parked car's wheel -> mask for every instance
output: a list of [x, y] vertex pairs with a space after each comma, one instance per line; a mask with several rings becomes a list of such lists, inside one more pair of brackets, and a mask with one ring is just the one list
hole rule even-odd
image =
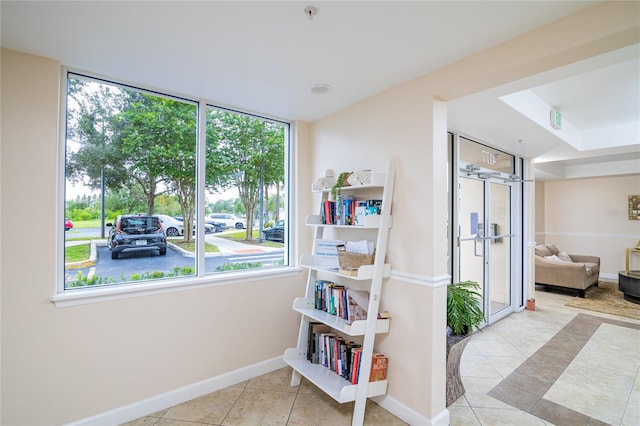
[[235, 228], [238, 229], [244, 229], [244, 227], [242, 223], [236, 223]]
[[119, 255], [119, 253], [112, 251], [111, 254], [111, 258], [114, 259], [118, 259]]
[[173, 237], [178, 236], [179, 236], [179, 232], [176, 228], [172, 227], [169, 227], [166, 231], [167, 236]]
[[164, 249], [160, 249], [159, 252], [160, 255], [166, 255], [167, 251], [167, 250], [165, 247]]

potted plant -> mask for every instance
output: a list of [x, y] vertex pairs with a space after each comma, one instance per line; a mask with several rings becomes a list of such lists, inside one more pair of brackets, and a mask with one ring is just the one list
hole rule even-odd
[[447, 356], [446, 405], [448, 406], [464, 394], [465, 390], [460, 375], [460, 360], [468, 339], [479, 327], [484, 320], [484, 315], [481, 305], [482, 296], [479, 292], [480, 288], [479, 283], [472, 281], [464, 281], [453, 283], [447, 286]]
[[337, 197], [339, 197], [341, 193], [341, 188], [344, 186], [350, 186], [347, 179], [351, 174], [353, 172], [341, 172], [336, 180], [336, 181], [331, 190], [331, 195], [332, 193], [333, 200], [337, 200]]

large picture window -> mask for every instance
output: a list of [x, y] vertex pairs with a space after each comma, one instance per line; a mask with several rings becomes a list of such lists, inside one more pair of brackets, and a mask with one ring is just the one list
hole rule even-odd
[[[289, 124], [189, 100], [71, 72], [67, 73], [64, 215], [64, 291], [163, 280], [237, 273], [243, 271], [287, 265], [287, 195], [285, 158], [289, 142]], [[201, 120], [200, 107], [205, 109], [205, 120]]]

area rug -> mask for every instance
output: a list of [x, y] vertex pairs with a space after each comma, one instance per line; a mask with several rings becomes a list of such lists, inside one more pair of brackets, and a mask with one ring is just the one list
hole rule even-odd
[[586, 293], [585, 298], [576, 297], [564, 305], [566, 306], [626, 317], [640, 320], [640, 305], [624, 300], [622, 292], [618, 290], [618, 282], [600, 281], [598, 287], [591, 287]]

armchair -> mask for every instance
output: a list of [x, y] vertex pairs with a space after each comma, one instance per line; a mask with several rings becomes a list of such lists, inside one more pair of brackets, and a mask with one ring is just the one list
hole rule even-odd
[[553, 245], [540, 245], [535, 247], [535, 283], [546, 287], [572, 289], [577, 291], [579, 297], [584, 298], [586, 290], [593, 285], [597, 286], [598, 284], [600, 265], [600, 258], [596, 256], [580, 255], [568, 254], [559, 250]]

